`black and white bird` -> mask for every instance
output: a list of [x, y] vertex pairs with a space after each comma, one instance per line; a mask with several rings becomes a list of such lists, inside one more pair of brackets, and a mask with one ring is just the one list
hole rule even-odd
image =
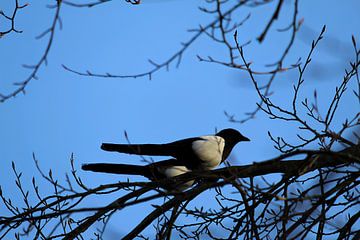
[[214, 135], [209, 135], [190, 138], [185, 139], [163, 144], [123, 144], [103, 143], [101, 146], [101, 150], [131, 154], [154, 156], [170, 156], [174, 158], [178, 161], [177, 166], [184, 166], [190, 170], [210, 170], [220, 165], [230, 154], [236, 144], [242, 141], [251, 141], [236, 130], [229, 128], [221, 131]]
[[[102, 163], [86, 164], [82, 165], [82, 169], [88, 171], [107, 173], [119, 174], [136, 175], [143, 176], [147, 178], [152, 181], [159, 181], [181, 175], [190, 171], [189, 169], [182, 165], [179, 165], [179, 161], [175, 159], [170, 159], [152, 163], [144, 166], [127, 164], [116, 164]], [[182, 191], [190, 187], [194, 184], [194, 180], [183, 182], [177, 182], [173, 181], [169, 182], [165, 181], [162, 187], [167, 190], [171, 190]]]

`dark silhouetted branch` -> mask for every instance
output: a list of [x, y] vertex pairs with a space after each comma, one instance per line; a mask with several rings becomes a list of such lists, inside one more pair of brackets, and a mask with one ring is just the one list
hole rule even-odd
[[31, 72], [27, 78], [23, 81], [14, 83], [15, 87], [15, 90], [8, 94], [1, 94], [0, 92], [0, 102], [4, 102], [9, 99], [13, 97], [15, 97], [20, 93], [24, 93], [25, 95], [25, 89], [30, 82], [35, 79], [39, 79], [38, 78], [37, 74], [42, 65], [47, 64], [47, 58], [51, 48], [53, 41], [55, 33], [56, 27], [59, 24], [61, 24], [60, 20], [60, 16], [61, 0], [57, 0], [57, 3], [54, 17], [52, 23], [52, 24], [49, 29], [46, 30], [36, 38], [40, 39], [48, 34], [50, 35], [44, 52], [38, 62], [34, 65], [22, 65], [26, 68], [32, 69], [31, 70]]

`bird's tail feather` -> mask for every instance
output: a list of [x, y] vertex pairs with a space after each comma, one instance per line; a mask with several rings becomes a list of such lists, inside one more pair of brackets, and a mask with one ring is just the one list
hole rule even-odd
[[143, 166], [126, 164], [117, 164], [99, 163], [95, 163], [93, 164], [86, 164], [82, 165], [82, 169], [86, 171], [100, 172], [107, 173], [120, 174], [137, 175], [141, 175], [149, 178], [150, 172], [147, 166]]
[[173, 156], [174, 154], [173, 150], [169, 144], [120, 144], [104, 143], [101, 145], [101, 149], [106, 151], [110, 151], [124, 153], [141, 155], [156, 156]]

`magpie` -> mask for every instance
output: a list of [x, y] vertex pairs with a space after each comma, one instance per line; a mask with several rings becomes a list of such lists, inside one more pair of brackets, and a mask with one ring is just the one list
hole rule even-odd
[[[179, 161], [175, 159], [170, 159], [152, 163], [144, 166], [127, 164], [113, 164], [105, 163], [83, 164], [82, 169], [86, 171], [101, 172], [106, 173], [121, 174], [136, 175], [140, 175], [145, 177], [152, 181], [160, 181], [164, 179], [171, 178], [191, 171], [183, 165], [179, 165]], [[173, 181], [170, 182], [166, 181], [162, 187], [167, 190], [171, 190], [182, 191], [190, 187], [194, 184], [195, 180], [190, 180], [190, 181], [178, 183]]]
[[236, 144], [242, 141], [251, 141], [236, 130], [229, 128], [221, 131], [214, 135], [209, 135], [190, 138], [185, 139], [163, 144], [122, 144], [104, 143], [101, 145], [101, 149], [107, 151], [141, 155], [156, 156], [170, 156], [175, 158], [179, 165], [185, 166], [188, 170], [210, 170], [221, 164], [229, 155]]

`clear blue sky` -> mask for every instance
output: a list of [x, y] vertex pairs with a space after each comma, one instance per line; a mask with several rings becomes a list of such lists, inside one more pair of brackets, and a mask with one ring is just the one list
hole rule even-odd
[[[63, 26], [62, 30], [57, 29], [46, 67], [42, 67], [38, 74], [39, 80], [32, 81], [26, 89], [27, 95], [22, 94], [0, 105], [0, 157], [0, 182], [6, 195], [20, 196], [14, 188], [14, 177], [11, 173], [11, 161], [15, 162], [18, 169], [24, 172], [23, 179], [30, 180], [33, 175], [37, 176], [32, 159], [33, 151], [45, 170], [52, 168], [54, 175], [63, 181], [65, 172], [70, 171], [69, 156], [74, 153], [77, 168], [83, 163], [102, 162], [141, 163], [141, 158], [104, 152], [99, 149], [101, 142], [125, 142], [124, 131], [126, 130], [132, 142], [165, 142], [198, 135], [212, 133], [217, 129], [228, 127], [236, 128], [251, 139], [250, 143], [239, 144], [233, 151], [233, 164], [248, 164], [277, 155], [267, 135], [269, 129], [276, 135], [293, 138], [294, 127], [270, 120], [261, 113], [254, 120], [241, 125], [228, 122], [223, 113], [224, 109], [242, 119], [245, 112], [253, 110], [258, 99], [251, 83], [246, 74], [217, 65], [198, 62], [196, 55], [224, 57], [226, 52], [224, 48], [203, 37], [187, 50], [178, 69], [173, 64], [168, 72], [163, 70], [155, 74], [150, 82], [148, 78], [130, 79], [112, 79], [81, 77], [63, 70], [62, 63], [80, 71], [90, 70], [101, 73], [134, 74], [151, 69], [148, 58], [159, 62], [164, 61], [181, 47], [180, 42], [188, 40], [193, 34], [186, 31], [212, 20], [197, 9], [204, 1], [176, 0], [145, 0], [136, 7], [119, 0], [88, 9], [74, 8], [64, 5], [61, 14]], [[325, 38], [313, 57], [314, 64], [322, 65], [321, 71], [305, 76], [306, 82], [302, 94], [311, 98], [316, 88], [324, 107], [337, 82], [341, 81], [344, 67], [352, 57], [352, 52], [346, 51], [351, 45], [352, 33], [359, 41], [360, 5], [357, 0], [347, 1], [346, 5], [334, 0], [301, 1], [298, 18], [304, 18], [304, 24], [318, 33], [324, 24], [328, 26]], [[16, 25], [18, 29], [23, 30], [22, 34], [12, 33], [0, 39], [0, 93], [8, 93], [14, 89], [13, 82], [21, 81], [27, 77], [29, 70], [22, 68], [22, 64], [34, 64], [45, 49], [47, 38], [35, 40], [36, 36], [50, 26], [54, 12], [44, 5], [55, 1], [29, 1], [30, 5], [18, 13]], [[253, 40], [245, 49], [248, 58], [259, 69], [265, 69], [264, 64], [275, 61], [278, 57], [283, 38], [287, 39], [286, 34], [270, 34], [261, 46], [255, 39], [263, 29], [275, 6], [276, 1], [253, 12], [250, 7], [236, 13], [242, 18], [252, 11], [252, 18], [239, 33], [241, 41]], [[294, 80], [284, 74], [274, 86], [276, 101], [285, 104], [292, 91]], [[315, 35], [301, 30], [290, 59], [305, 56]], [[143, 205], [144, 209], [135, 208], [127, 211], [134, 217], [119, 225], [115, 219], [110, 224], [111, 231], [121, 233], [143, 216], [137, 213], [151, 209]], [[80, 176], [91, 186], [119, 180], [117, 176], [79, 172]], [[287, 26], [291, 12], [292, 1], [287, 1], [284, 10], [272, 30]], [[10, 11], [14, 0], [1, 0], [0, 6], [5, 12]], [[350, 110], [344, 107], [342, 113], [346, 114]], [[342, 106], [350, 106], [350, 100]], [[328, 68], [335, 69], [330, 75]], [[42, 185], [45, 193], [48, 186]], [[0, 19], [0, 27], [5, 22]], [[120, 219], [125, 215], [119, 215], [116, 219]], [[22, 5], [26, 1], [18, 0]]]

